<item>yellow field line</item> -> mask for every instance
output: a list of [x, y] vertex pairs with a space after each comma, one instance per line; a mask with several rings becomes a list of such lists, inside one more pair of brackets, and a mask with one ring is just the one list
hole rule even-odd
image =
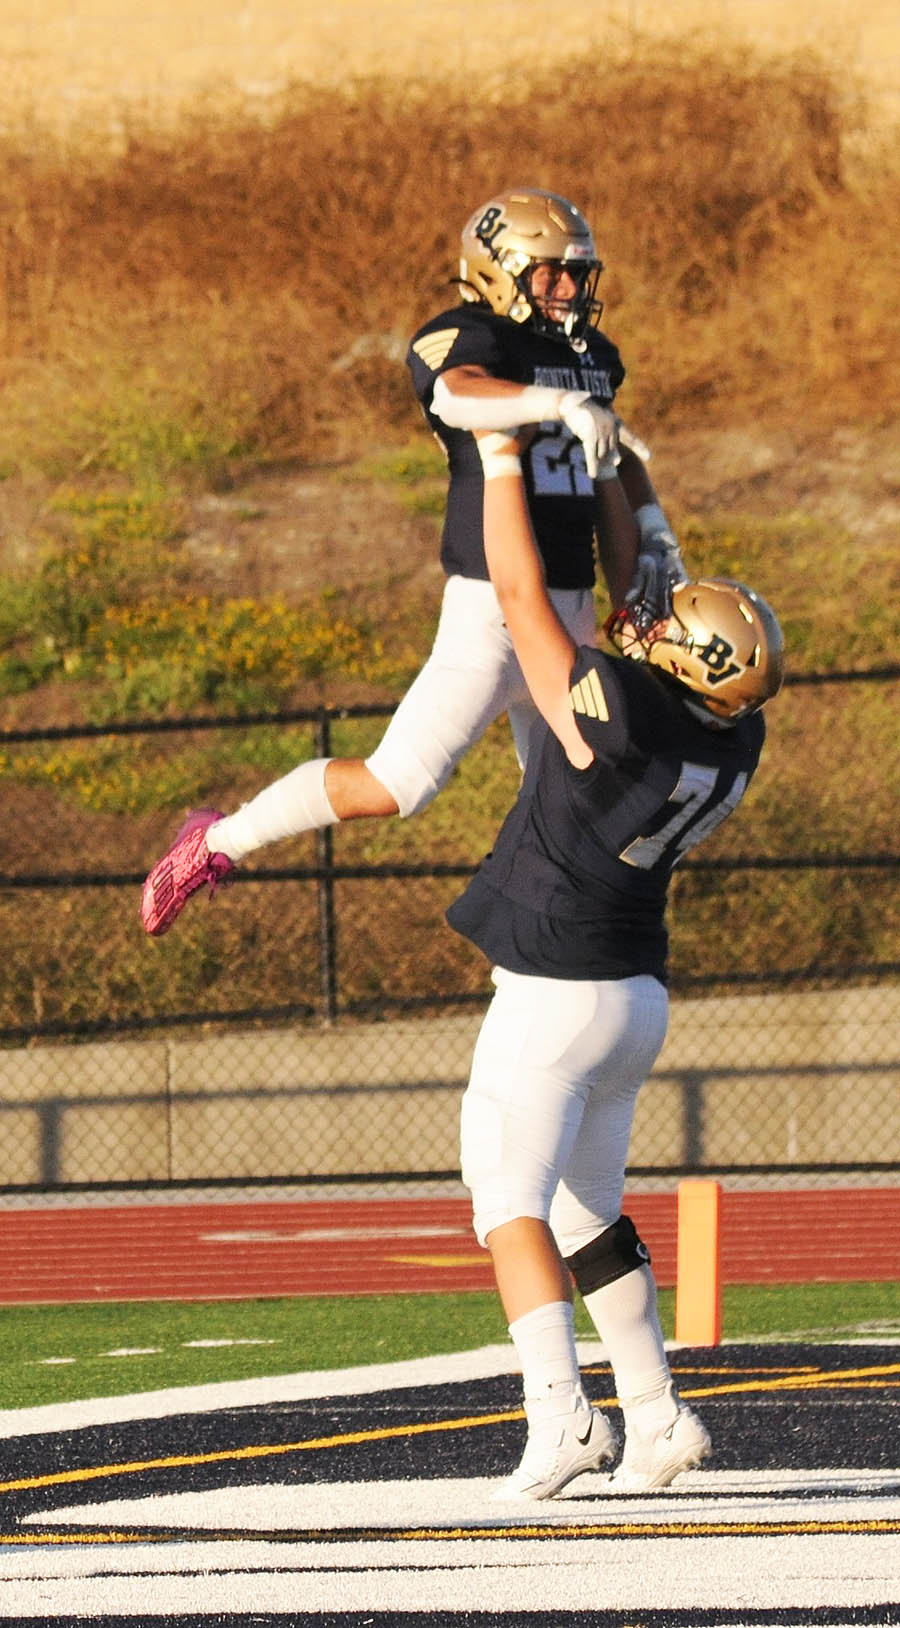
[[181, 1455], [102, 1466], [90, 1466], [43, 1476], [25, 1477], [0, 1484], [0, 1493], [34, 1489], [160, 1469], [191, 1467], [208, 1464], [237, 1461], [406, 1437], [433, 1432], [463, 1429], [523, 1418], [521, 1409], [494, 1414], [380, 1428], [282, 1444], [256, 1445], [191, 1455]]
[[695, 1399], [707, 1396], [769, 1391], [789, 1391], [830, 1388], [841, 1389], [869, 1383], [874, 1379], [885, 1379], [900, 1376], [900, 1364], [890, 1364], [871, 1368], [793, 1373], [766, 1380], [752, 1380], [721, 1385], [694, 1387], [690, 1389], [679, 1387], [681, 1397]]
[[163, 1528], [148, 1530], [100, 1530], [73, 1532], [0, 1533], [0, 1546], [43, 1547], [185, 1542], [218, 1543], [258, 1541], [271, 1544], [340, 1542], [373, 1543], [504, 1540], [628, 1538], [670, 1537], [689, 1538], [804, 1535], [892, 1535], [900, 1532], [900, 1520], [887, 1518], [777, 1520], [620, 1522], [599, 1524], [593, 1522], [532, 1524], [519, 1526], [388, 1528], [373, 1527], [362, 1529], [320, 1528], [289, 1530]]
[[[413, 1424], [384, 1427], [281, 1444], [254, 1445], [197, 1454], [186, 1454], [108, 1465], [90, 1466], [38, 1476], [23, 1477], [0, 1484], [0, 1494], [92, 1481], [106, 1477], [131, 1475], [154, 1470], [195, 1467], [208, 1464], [243, 1461], [306, 1451], [319, 1450], [446, 1431], [474, 1428], [521, 1419], [524, 1411], [519, 1408], [496, 1413]], [[680, 1394], [687, 1399], [765, 1391], [791, 1391], [830, 1388], [856, 1388], [873, 1380], [900, 1376], [900, 1363], [870, 1368], [784, 1375], [780, 1379], [756, 1380], [680, 1390]], [[615, 1401], [604, 1401], [600, 1407], [613, 1407]]]

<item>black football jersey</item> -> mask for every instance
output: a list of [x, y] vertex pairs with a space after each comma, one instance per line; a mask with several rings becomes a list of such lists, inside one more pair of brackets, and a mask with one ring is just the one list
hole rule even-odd
[[[444, 425], [430, 410], [434, 383], [441, 372], [460, 365], [480, 365], [490, 374], [517, 382], [587, 392], [605, 404], [611, 403], [625, 375], [617, 347], [598, 330], [587, 330], [583, 352], [563, 340], [538, 335], [528, 326], [494, 314], [487, 305], [464, 303], [431, 319], [413, 337], [407, 355], [413, 385], [429, 424], [446, 451], [450, 480], [440, 558], [447, 573], [487, 580], [483, 541], [483, 478], [476, 442], [471, 433]], [[594, 496], [581, 444], [560, 422], [544, 424], [522, 460], [532, 522], [551, 588], [590, 588], [594, 582]]]
[[687, 708], [675, 682], [640, 664], [581, 646], [573, 669], [571, 699], [581, 732], [596, 756], [586, 769], [572, 767], [556, 737], [541, 719], [534, 727], [522, 789], [489, 854], [463, 894], [446, 913], [451, 926], [478, 945], [494, 964], [521, 973], [564, 978], [610, 979], [649, 973], [665, 982], [667, 953], [666, 896], [674, 865], [736, 808], [757, 766], [766, 731], [760, 711], [727, 728], [711, 728]]

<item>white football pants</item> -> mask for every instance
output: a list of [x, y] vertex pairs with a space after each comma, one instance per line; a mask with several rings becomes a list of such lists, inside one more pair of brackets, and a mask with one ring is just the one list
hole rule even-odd
[[622, 1212], [627, 1154], [636, 1097], [664, 1043], [668, 1006], [666, 988], [650, 975], [610, 981], [570, 980], [525, 976], [497, 967], [492, 974], [496, 990], [478, 1037], [461, 1112], [462, 1176], [473, 1197], [473, 1227], [481, 1244], [495, 1227], [522, 1216], [548, 1220], [563, 1257], [578, 1251], [616, 1221]]
[[[395, 711], [380, 744], [366, 761], [369, 769], [394, 798], [403, 817], [419, 812], [436, 796], [464, 754], [504, 710], [508, 714], [520, 767], [524, 766], [529, 731], [536, 715], [491, 583], [452, 575], [445, 584], [439, 623], [430, 656]], [[593, 591], [552, 589], [549, 596], [566, 628], [578, 644], [592, 643], [597, 633]]]

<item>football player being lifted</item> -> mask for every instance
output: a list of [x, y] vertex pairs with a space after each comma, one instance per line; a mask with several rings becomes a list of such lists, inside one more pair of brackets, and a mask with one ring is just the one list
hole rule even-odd
[[166, 933], [192, 894], [207, 883], [211, 890], [248, 854], [272, 842], [349, 818], [416, 814], [436, 796], [461, 758], [500, 714], [508, 714], [521, 767], [535, 712], [486, 568], [482, 518], [483, 476], [474, 431], [500, 431], [511, 425], [535, 427], [522, 465], [529, 511], [554, 608], [578, 644], [594, 636], [595, 546], [604, 559], [603, 521], [594, 493], [599, 464], [613, 456], [639, 529], [641, 554], [628, 592], [634, 623], [654, 623], [667, 613], [672, 585], [685, 577], [676, 543], [645, 468], [646, 450], [624, 430], [612, 407], [625, 372], [617, 347], [597, 326], [602, 308], [596, 292], [602, 269], [589, 225], [574, 204], [551, 192], [524, 187], [499, 193], [476, 210], [461, 231], [458, 304], [427, 321], [411, 340], [407, 359], [416, 395], [448, 458], [449, 483], [440, 557], [447, 577], [433, 650], [369, 759], [315, 759], [298, 766], [227, 817], [209, 808], [193, 812], [144, 883], [141, 914], [148, 933]]

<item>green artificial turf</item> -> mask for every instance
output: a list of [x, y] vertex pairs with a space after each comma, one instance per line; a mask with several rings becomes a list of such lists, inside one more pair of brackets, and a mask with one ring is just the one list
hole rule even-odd
[[[494, 1294], [477, 1293], [179, 1302], [94, 1303], [0, 1308], [0, 1408], [12, 1408], [322, 1369], [355, 1367], [475, 1348], [507, 1339], [504, 1319]], [[728, 1287], [723, 1292], [723, 1338], [743, 1340], [835, 1340], [900, 1336], [900, 1286], [893, 1283], [843, 1283], [792, 1286]], [[659, 1294], [663, 1325], [668, 1338], [673, 1334], [674, 1290]], [[589, 1337], [593, 1331], [579, 1303], [576, 1324], [579, 1335]]]

